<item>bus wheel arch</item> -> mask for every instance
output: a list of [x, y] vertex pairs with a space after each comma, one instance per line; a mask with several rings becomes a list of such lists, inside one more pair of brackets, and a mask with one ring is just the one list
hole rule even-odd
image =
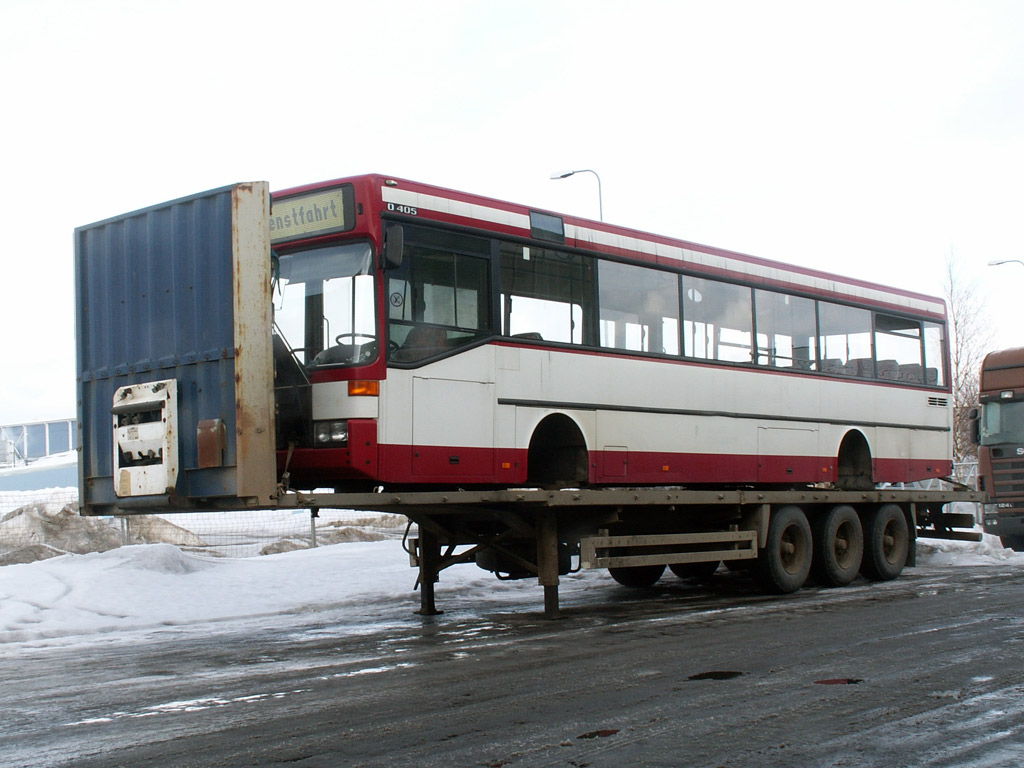
[[584, 484], [589, 481], [589, 454], [582, 428], [570, 417], [561, 413], [555, 413], [544, 417], [536, 426], [530, 440], [527, 458], [527, 482], [541, 485]]
[[835, 484], [837, 488], [848, 490], [865, 490], [874, 488], [873, 465], [870, 447], [866, 438], [860, 430], [851, 430], [843, 437], [837, 456], [837, 474]]

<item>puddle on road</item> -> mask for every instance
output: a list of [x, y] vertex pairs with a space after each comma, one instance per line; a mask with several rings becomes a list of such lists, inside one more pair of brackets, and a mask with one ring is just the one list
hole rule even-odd
[[734, 679], [743, 675], [743, 672], [735, 671], [709, 671], [689, 676], [688, 680], [727, 680]]
[[582, 734], [576, 737], [579, 739], [585, 739], [606, 738], [618, 733], [620, 729], [602, 729]]
[[335, 673], [317, 679], [323, 680], [353, 677], [372, 674], [378, 674], [395, 670], [412, 668], [420, 665], [416, 663], [398, 663], [394, 664], [362, 668], [350, 671]]
[[236, 704], [249, 704], [263, 701], [280, 699], [289, 696], [308, 692], [309, 688], [289, 691], [257, 694], [229, 698], [209, 697], [169, 702], [151, 706], [135, 712], [118, 711], [106, 716], [93, 717], [66, 724], [68, 726], [91, 725], [110, 723], [120, 720], [145, 718], [169, 714], [189, 713]]

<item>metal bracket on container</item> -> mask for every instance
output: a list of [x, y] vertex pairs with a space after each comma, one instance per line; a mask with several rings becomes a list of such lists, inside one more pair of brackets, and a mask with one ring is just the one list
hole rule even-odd
[[174, 493], [178, 471], [178, 421], [177, 380], [170, 379], [130, 385], [117, 389], [114, 394], [112, 409], [113, 419], [113, 446], [114, 490], [120, 498]]

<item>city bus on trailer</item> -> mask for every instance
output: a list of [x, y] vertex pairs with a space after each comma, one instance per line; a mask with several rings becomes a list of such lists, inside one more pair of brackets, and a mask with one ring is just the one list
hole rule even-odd
[[[951, 474], [951, 412], [943, 300], [840, 276], [391, 177], [368, 174], [279, 192], [265, 212], [257, 185], [238, 185], [82, 228], [77, 233], [80, 413], [84, 431], [82, 499], [87, 514], [188, 507], [335, 506], [404, 512], [419, 525], [411, 547], [429, 613], [438, 571], [471, 561], [506, 578], [537, 575], [548, 593], [571, 567], [608, 567], [620, 584], [652, 585], [668, 566], [682, 577], [713, 571], [721, 560], [751, 560], [767, 589], [786, 592], [800, 588], [812, 570], [820, 583], [842, 586], [861, 573], [876, 579], [894, 578], [911, 559], [917, 530], [944, 536], [966, 521], [941, 509], [966, 494], [886, 488]], [[177, 259], [203, 279], [157, 291], [123, 276], [128, 258], [149, 259], [155, 272], [166, 268], [170, 240]], [[200, 354], [166, 346], [209, 345], [205, 316], [219, 293], [229, 293], [224, 326], [232, 340]], [[135, 319], [167, 324], [169, 314], [180, 319], [164, 333], [136, 333]], [[126, 289], [114, 302], [104, 293], [111, 280]], [[101, 305], [113, 316], [98, 321], [84, 309]], [[235, 387], [234, 413], [222, 398], [231, 381]], [[113, 436], [96, 426], [113, 414]], [[218, 237], [182, 236], [208, 227]]]
[[[846, 490], [945, 477], [951, 473], [949, 384], [946, 373], [945, 312], [943, 300], [392, 178], [367, 176], [279, 193], [274, 198], [271, 235], [276, 255], [274, 325], [279, 392], [285, 381], [311, 392], [281, 411], [277, 435], [280, 463], [294, 488], [456, 485], [704, 485], [787, 487], [828, 483]], [[401, 257], [380, 265], [373, 260], [387, 229], [404, 236]], [[329, 209], [355, 211], [343, 229], [313, 222], [310, 212]]]

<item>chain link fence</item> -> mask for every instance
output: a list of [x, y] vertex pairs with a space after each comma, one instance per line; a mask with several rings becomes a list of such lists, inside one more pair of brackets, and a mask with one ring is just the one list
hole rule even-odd
[[[251, 557], [344, 542], [367, 541], [404, 537], [409, 522], [404, 516], [322, 508], [314, 518], [308, 510], [260, 510], [109, 517], [82, 517], [77, 514], [78, 493], [76, 488], [57, 488], [40, 491], [0, 491], [0, 565], [31, 561], [68, 553], [84, 554], [132, 544], [171, 543], [187, 551], [219, 557]], [[957, 463], [954, 475], [959, 482], [974, 487], [977, 479], [977, 463]], [[980, 505], [971, 504], [958, 511], [973, 511], [978, 522], [982, 519]], [[926, 487], [941, 487], [942, 481], [925, 482]]]
[[0, 492], [0, 565], [31, 561], [67, 553], [85, 554], [131, 544], [171, 543], [187, 551], [218, 557], [250, 557], [338, 543], [404, 537], [408, 522], [404, 516], [322, 508], [314, 518], [308, 510], [259, 510], [220, 512], [187, 512], [171, 514], [116, 517], [82, 517], [77, 514], [78, 492], [74, 487], [39, 491]]

